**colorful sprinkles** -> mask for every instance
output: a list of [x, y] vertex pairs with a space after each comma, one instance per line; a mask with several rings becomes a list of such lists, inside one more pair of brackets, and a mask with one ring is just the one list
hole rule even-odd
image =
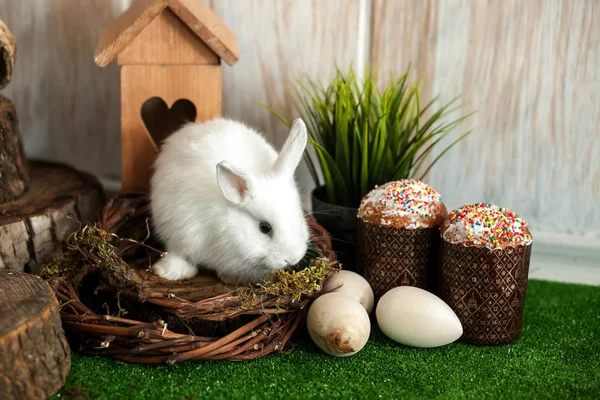
[[444, 239], [454, 243], [467, 241], [476, 244], [482, 244], [488, 248], [504, 248], [508, 246], [531, 243], [532, 237], [525, 221], [518, 215], [509, 209], [488, 203], [477, 203], [464, 206], [449, 213], [448, 220], [444, 229]]
[[382, 225], [390, 225], [390, 217], [411, 215], [417, 217], [426, 218], [432, 216], [434, 212], [435, 205], [442, 200], [440, 194], [426, 184], [416, 179], [406, 179], [388, 183], [384, 185], [377, 186], [372, 190], [362, 199], [359, 211], [359, 216], [362, 216], [360, 211], [365, 209], [365, 205], [371, 204], [370, 210], [381, 215], [381, 221]]

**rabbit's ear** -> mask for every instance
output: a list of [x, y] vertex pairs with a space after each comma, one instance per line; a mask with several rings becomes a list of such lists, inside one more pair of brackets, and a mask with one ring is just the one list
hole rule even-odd
[[294, 121], [289, 135], [274, 165], [273, 169], [275, 173], [293, 176], [294, 172], [301, 160], [307, 144], [307, 130], [303, 120], [299, 118]]
[[252, 197], [252, 187], [248, 176], [230, 165], [227, 161], [221, 161], [217, 166], [217, 172], [216, 176], [218, 185], [225, 198], [231, 202], [238, 205], [243, 203]]

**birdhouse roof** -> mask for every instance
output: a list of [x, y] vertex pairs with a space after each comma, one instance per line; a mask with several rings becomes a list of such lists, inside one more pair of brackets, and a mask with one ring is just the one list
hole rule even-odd
[[102, 67], [107, 65], [140, 33], [157, 17], [168, 8], [201, 40], [224, 61], [231, 66], [240, 59], [236, 37], [216, 14], [201, 0], [138, 0], [102, 33], [95, 54], [95, 62]]

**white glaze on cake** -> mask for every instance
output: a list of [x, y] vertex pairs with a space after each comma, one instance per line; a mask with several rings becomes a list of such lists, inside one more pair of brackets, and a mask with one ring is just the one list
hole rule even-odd
[[431, 227], [438, 225], [446, 218], [446, 210], [439, 193], [423, 182], [415, 179], [407, 179], [388, 183], [374, 188], [362, 200], [358, 212], [358, 217], [367, 222], [378, 224], [384, 226], [391, 226], [399, 228], [413, 229]]
[[509, 209], [488, 203], [477, 203], [464, 206], [449, 213], [449, 217], [442, 229], [442, 236], [445, 241], [455, 244], [463, 244], [467, 246], [494, 248], [505, 248], [511, 246], [528, 245], [532, 243], [532, 237], [526, 222], [518, 215]]

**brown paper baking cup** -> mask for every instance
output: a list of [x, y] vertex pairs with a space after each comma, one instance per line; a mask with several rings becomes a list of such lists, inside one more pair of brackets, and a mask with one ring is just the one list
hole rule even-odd
[[386, 227], [366, 222], [359, 218], [357, 224], [357, 251], [359, 270], [372, 287], [376, 300], [392, 288], [400, 286], [413, 286], [428, 290], [432, 287], [433, 274], [438, 257], [440, 239], [439, 238], [439, 228], [400, 229]]
[[492, 250], [485, 248], [469, 247], [442, 241], [439, 292], [440, 296], [456, 313], [463, 326], [463, 335], [459, 341], [481, 345], [494, 345], [512, 342], [520, 337], [531, 253], [531, 245]]

